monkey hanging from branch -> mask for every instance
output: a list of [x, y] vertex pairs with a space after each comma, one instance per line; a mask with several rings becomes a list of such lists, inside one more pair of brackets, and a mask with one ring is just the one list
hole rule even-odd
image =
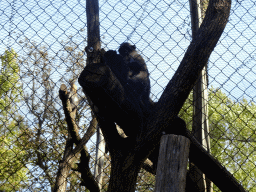
[[148, 110], [150, 100], [149, 95], [150, 97], [150, 83], [149, 74], [146, 63], [145, 62], [143, 58], [136, 50], [136, 46], [126, 42], [125, 42], [120, 45], [120, 46], [118, 51], [122, 57], [124, 64], [122, 65], [126, 65], [128, 69], [128, 79], [127, 83], [130, 84], [130, 89], [134, 91], [135, 94], [139, 95], [140, 99], [140, 103], [142, 106], [144, 112], [147, 112], [144, 110]]

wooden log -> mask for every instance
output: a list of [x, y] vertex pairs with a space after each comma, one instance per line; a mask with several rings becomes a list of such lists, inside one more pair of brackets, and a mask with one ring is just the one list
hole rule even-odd
[[160, 144], [160, 149], [158, 162], [157, 169], [155, 189], [155, 192], [164, 192], [168, 191], [173, 192], [185, 192], [186, 184], [187, 162], [188, 164], [189, 149], [190, 143], [189, 139], [183, 136], [170, 134], [171, 135], [166, 135], [162, 136]]

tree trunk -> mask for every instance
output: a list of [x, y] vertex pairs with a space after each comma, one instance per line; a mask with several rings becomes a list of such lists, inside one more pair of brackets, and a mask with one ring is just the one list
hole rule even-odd
[[71, 168], [71, 165], [70, 167], [73, 158], [66, 158], [68, 154], [70, 154], [72, 150], [72, 146], [73, 146], [72, 142], [69, 141], [72, 139], [68, 139], [67, 142], [65, 149], [63, 158], [60, 163], [59, 166], [59, 168], [57, 174], [55, 185], [53, 191], [54, 192], [64, 192], [66, 191], [67, 181], [68, 175]]
[[135, 192], [136, 186], [137, 177], [140, 169], [142, 165], [137, 163], [135, 159], [129, 166], [129, 167], [124, 168], [126, 164], [126, 161], [122, 157], [118, 155], [120, 157], [118, 158], [112, 158], [111, 161], [111, 175], [108, 188], [108, 192]]

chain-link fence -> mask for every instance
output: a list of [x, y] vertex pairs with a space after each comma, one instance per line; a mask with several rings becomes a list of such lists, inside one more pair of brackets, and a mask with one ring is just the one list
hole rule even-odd
[[[0, 34], [1, 67], [0, 82], [1, 89], [0, 108], [0, 191], [55, 191], [56, 181], [65, 156], [70, 151], [75, 150], [81, 140], [85, 141], [81, 151], [71, 158], [67, 167], [66, 185], [64, 191], [87, 191], [83, 183], [87, 182], [78, 170], [86, 155], [90, 155], [89, 169], [96, 182], [100, 182], [102, 191], [106, 191], [108, 187], [110, 174], [110, 155], [106, 153], [104, 145], [99, 144], [102, 138], [94, 133], [91, 128], [96, 125], [89, 103], [84, 94], [77, 80], [86, 63], [86, 54], [85, 49], [87, 42], [86, 1], [36, 1], [32, 0], [24, 1], [0, 1], [0, 21], [1, 25]], [[208, 109], [204, 113], [207, 124], [207, 133], [203, 133], [203, 138], [207, 138], [207, 148], [210, 152], [242, 185], [245, 189], [251, 192], [256, 192], [256, 116], [256, 107], [255, 103], [256, 89], [256, 22], [255, 18], [256, 4], [254, 0], [233, 0], [229, 20], [223, 33], [208, 62], [207, 69], [207, 84], [204, 89], [208, 91]], [[102, 48], [106, 50], [117, 50], [121, 43], [127, 41], [135, 45], [146, 62], [150, 76], [152, 101], [157, 101], [179, 65], [192, 39], [191, 20], [191, 13], [189, 1], [145, 0], [141, 1], [123, 0], [99, 0], [100, 39]], [[137, 191], [154, 191], [155, 175], [141, 169], [137, 182]], [[192, 130], [193, 124], [193, 98], [192, 93], [179, 114], [186, 121], [188, 129]], [[65, 103], [65, 98], [72, 98], [77, 105], [76, 109], [70, 113], [76, 123], [70, 125], [63, 110]], [[201, 1], [202, 18], [209, 1]], [[72, 126], [76, 136], [68, 131], [68, 126]], [[211, 190], [218, 191], [218, 187], [210, 185]], [[101, 163], [101, 168], [94, 166]]]

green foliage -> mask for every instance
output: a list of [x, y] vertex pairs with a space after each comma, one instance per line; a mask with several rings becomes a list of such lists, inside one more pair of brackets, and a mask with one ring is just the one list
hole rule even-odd
[[136, 191], [141, 192], [149, 192], [154, 191], [155, 183], [155, 176], [152, 174], [148, 172], [147, 172], [143, 169], [141, 169], [138, 176], [137, 181]]
[[[256, 106], [254, 102], [248, 102], [245, 98], [238, 102], [233, 101], [224, 93], [219, 89], [210, 88], [209, 93], [209, 124], [211, 143], [211, 152], [235, 177], [238, 181], [242, 182], [242, 184], [249, 192], [256, 192], [256, 186], [255, 182], [256, 170], [255, 166], [256, 158], [256, 154], [255, 150], [256, 146], [256, 121], [255, 117], [256, 113]], [[189, 129], [191, 129], [193, 112], [192, 107], [192, 95], [191, 93], [188, 99], [180, 113], [180, 115], [186, 122]]]
[[9, 52], [7, 49], [1, 57], [0, 90], [0, 147], [0, 168], [1, 172], [0, 177], [0, 191], [15, 191], [25, 187], [24, 182], [27, 178], [26, 176], [27, 170], [25, 166], [25, 157], [26, 153], [21, 144], [19, 140], [23, 138], [21, 128], [24, 128], [24, 124], [21, 116], [17, 114], [18, 104], [21, 99], [21, 85], [19, 81], [19, 67], [17, 63], [17, 55], [12, 48]]
[[21, 90], [21, 86], [19, 83], [19, 67], [17, 63], [17, 55], [13, 49], [9, 50], [11, 51], [6, 50], [4, 54], [1, 57], [1, 63], [0, 84], [0, 112], [2, 115], [6, 115], [7, 111], [11, 109], [13, 104], [19, 101], [19, 97]]

